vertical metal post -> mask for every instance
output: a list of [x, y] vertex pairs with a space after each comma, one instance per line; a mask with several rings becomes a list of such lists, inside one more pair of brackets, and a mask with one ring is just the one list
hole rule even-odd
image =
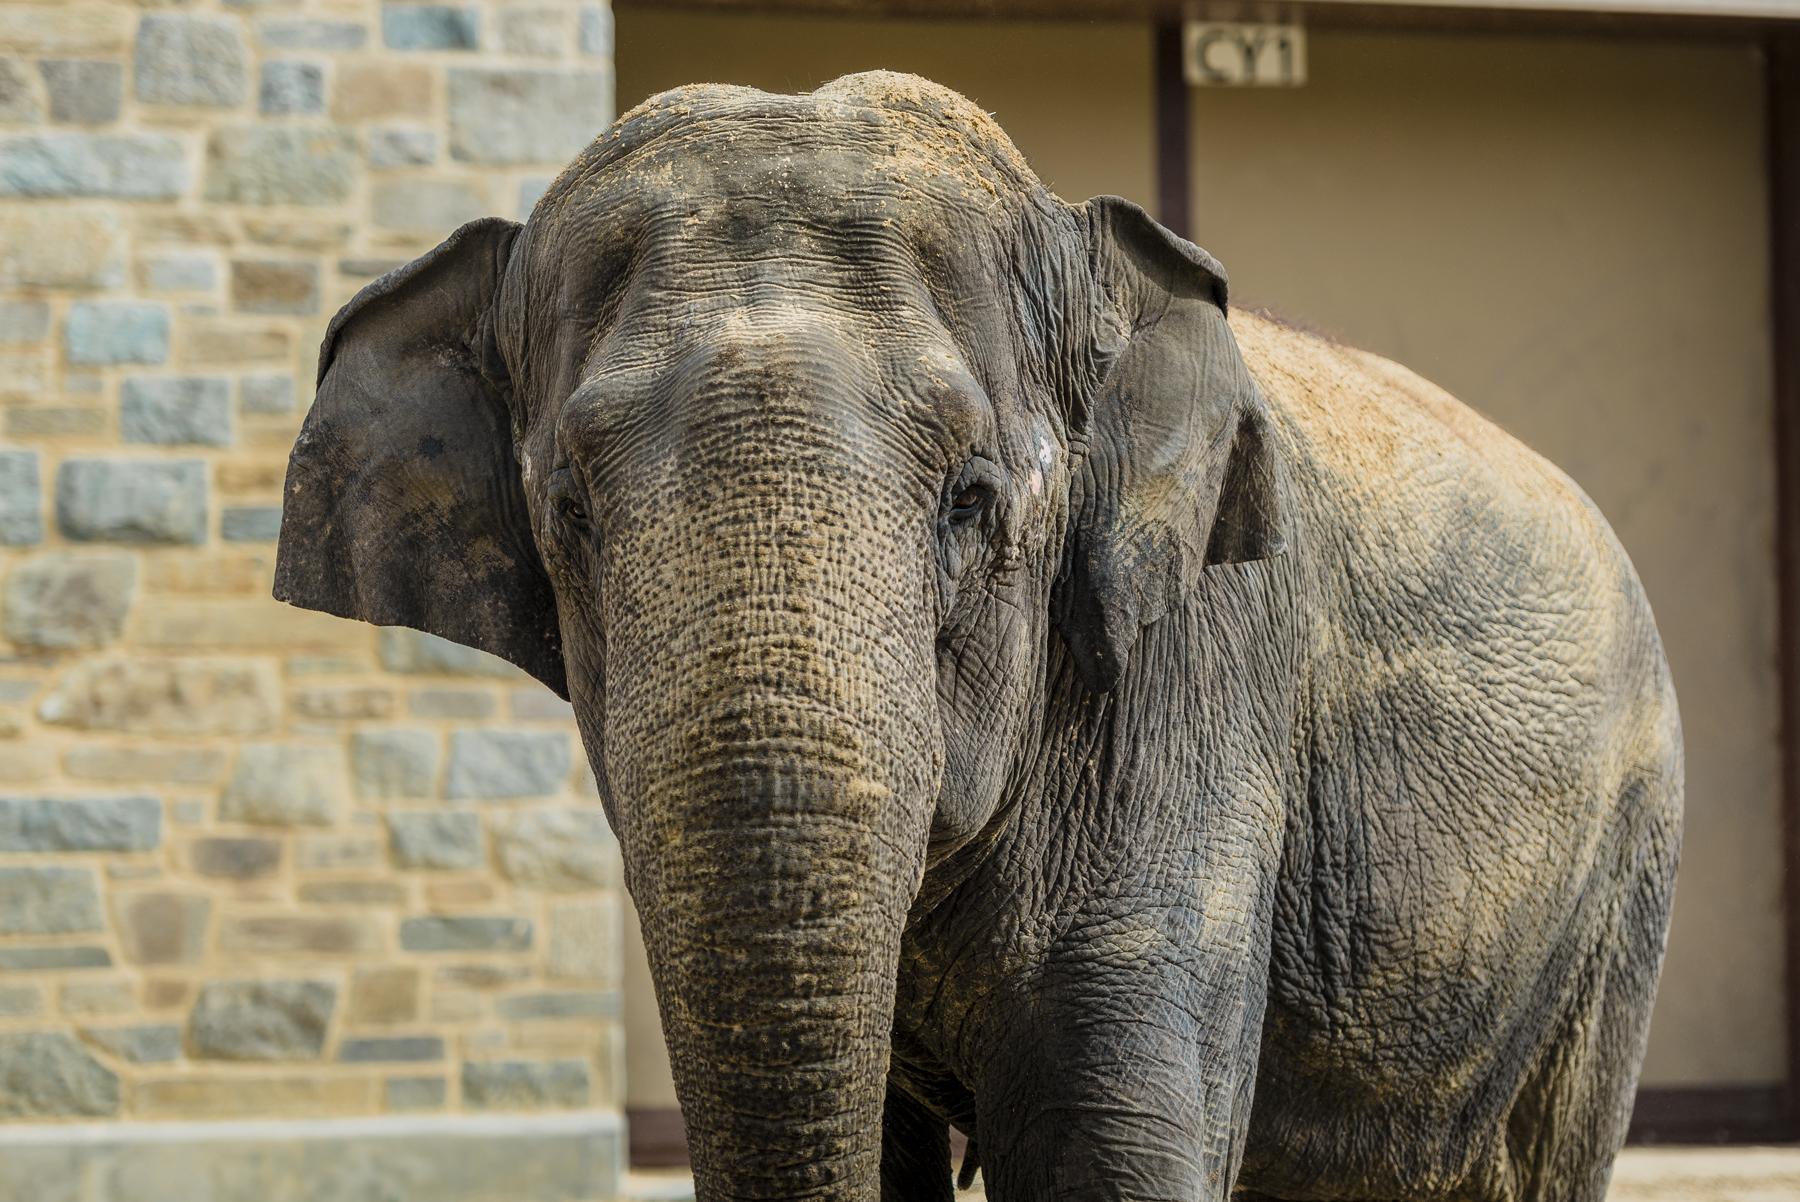
[[1189, 233], [1192, 206], [1188, 88], [1184, 76], [1181, 20], [1177, 17], [1157, 20], [1153, 27], [1153, 95], [1156, 177], [1156, 216], [1165, 226], [1185, 238]]

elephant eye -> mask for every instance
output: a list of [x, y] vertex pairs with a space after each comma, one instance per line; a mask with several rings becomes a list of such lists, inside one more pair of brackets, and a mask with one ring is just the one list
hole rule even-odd
[[952, 484], [945, 517], [946, 524], [952, 528], [965, 528], [975, 525], [993, 505], [1001, 470], [992, 461], [976, 455], [967, 462]]
[[587, 512], [571, 473], [566, 468], [555, 471], [550, 482], [550, 498], [553, 508], [560, 517], [573, 524], [584, 525], [589, 521]]
[[960, 491], [952, 501], [948, 517], [951, 524], [961, 526], [969, 525], [978, 520], [986, 506], [991, 492], [983, 485], [971, 485]]

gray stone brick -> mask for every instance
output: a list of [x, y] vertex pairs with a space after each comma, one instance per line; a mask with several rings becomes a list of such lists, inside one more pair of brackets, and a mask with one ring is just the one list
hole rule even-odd
[[0, 797], [0, 852], [25, 852], [144, 851], [160, 846], [162, 831], [162, 806], [156, 798], [140, 796], [115, 798], [67, 799]]
[[169, 315], [165, 305], [127, 301], [88, 301], [71, 304], [65, 324], [65, 352], [69, 363], [78, 365], [159, 364], [167, 361], [169, 350]]
[[49, 305], [40, 301], [0, 301], [0, 343], [17, 344], [41, 341], [47, 336], [49, 327]]
[[444, 1108], [447, 1101], [447, 1080], [436, 1077], [393, 1077], [384, 1082], [387, 1108], [394, 1111], [429, 1110]]
[[488, 214], [488, 205], [482, 193], [470, 185], [453, 180], [408, 178], [381, 181], [373, 189], [372, 212], [374, 224], [379, 228], [421, 232], [435, 236], [444, 235], [462, 224]]
[[113, 900], [114, 924], [119, 936], [121, 949], [128, 962], [146, 965], [189, 964], [200, 960], [204, 953], [211, 912], [211, 899], [204, 895], [161, 890], [148, 890], [123, 894], [115, 893]]
[[242, 412], [263, 415], [288, 414], [294, 411], [296, 404], [294, 381], [290, 375], [280, 374], [250, 375], [242, 378], [239, 385], [239, 407]]
[[232, 18], [155, 12], [141, 17], [133, 52], [135, 94], [141, 104], [228, 107], [242, 103], [247, 95], [249, 58], [240, 33], [241, 23]]
[[472, 1110], [530, 1110], [584, 1107], [590, 1098], [588, 1065], [582, 1060], [564, 1059], [551, 1061], [474, 1061], [465, 1063], [462, 1072], [463, 1103]]
[[368, 31], [364, 25], [348, 21], [293, 18], [266, 18], [257, 22], [257, 34], [264, 47], [283, 50], [319, 50], [336, 51], [360, 49], [366, 44]]
[[539, 888], [567, 890], [617, 884], [617, 843], [600, 807], [535, 810], [505, 814], [496, 819], [494, 836], [501, 869], [514, 882]]
[[479, 868], [484, 860], [482, 834], [478, 815], [466, 812], [421, 811], [389, 813], [387, 817], [394, 863], [400, 868], [454, 870]]
[[278, 60], [263, 64], [259, 90], [259, 110], [268, 115], [320, 114], [324, 111], [325, 85], [323, 68], [316, 63]]
[[279, 505], [226, 507], [221, 514], [221, 538], [229, 542], [275, 542], [279, 536], [282, 512]]
[[4, 628], [11, 641], [30, 647], [60, 650], [99, 647], [120, 637], [133, 599], [137, 563], [131, 555], [117, 552], [55, 553], [44, 554], [20, 563], [7, 577], [4, 598]]
[[436, 688], [414, 689], [409, 698], [409, 710], [414, 717], [463, 720], [479, 720], [491, 717], [497, 708], [493, 695], [488, 691], [476, 689]]
[[178, 199], [187, 188], [190, 174], [180, 141], [162, 134], [125, 134], [49, 133], [0, 138], [0, 196], [39, 197], [91, 197], [121, 199]]
[[53, 972], [110, 967], [113, 959], [106, 948], [97, 946], [58, 946], [8, 947], [0, 946], [0, 972], [49, 971]]
[[26, 1018], [38, 1016], [44, 1009], [43, 992], [35, 986], [17, 985], [0, 987], [0, 1018]]
[[115, 122], [120, 116], [123, 90], [123, 66], [116, 62], [84, 60], [47, 60], [40, 63], [40, 69], [49, 98], [51, 120], [66, 124], [93, 125]]
[[552, 721], [572, 723], [574, 719], [574, 712], [570, 703], [557, 696], [546, 687], [534, 684], [514, 690], [511, 695], [511, 712], [515, 719], [526, 721]]
[[57, 934], [98, 931], [103, 928], [97, 881], [92, 869], [54, 867], [21, 866], [0, 868], [0, 935]]
[[223, 377], [135, 377], [126, 379], [121, 387], [120, 428], [124, 442], [169, 445], [229, 446], [233, 440], [229, 382]]
[[454, 800], [490, 800], [549, 796], [563, 791], [572, 767], [569, 737], [561, 731], [465, 730], [452, 733], [445, 795]]
[[144, 267], [144, 280], [147, 287], [156, 291], [188, 292], [193, 291], [209, 291], [216, 286], [218, 277], [217, 266], [209, 256], [195, 254], [179, 255], [164, 256], [147, 262]]
[[422, 952], [512, 951], [530, 950], [534, 928], [530, 920], [518, 917], [456, 916], [424, 916], [405, 919], [401, 925], [401, 945], [404, 950]]
[[0, 545], [29, 545], [41, 542], [44, 534], [38, 453], [33, 451], [0, 449]]
[[333, 822], [340, 808], [345, 782], [343, 749], [333, 745], [275, 744], [249, 744], [240, 749], [237, 767], [220, 801], [221, 820], [276, 826], [327, 825]]
[[382, 1062], [412, 1062], [442, 1060], [445, 1055], [445, 1044], [442, 1038], [434, 1036], [398, 1036], [344, 1039], [340, 1045], [338, 1059], [347, 1063]]
[[127, 543], [202, 543], [207, 535], [207, 483], [204, 463], [196, 460], [144, 460], [70, 459], [59, 467], [56, 489], [57, 522], [65, 537], [75, 541], [109, 541]]
[[44, 105], [36, 83], [25, 63], [15, 58], [3, 57], [0, 61], [0, 122], [20, 124], [37, 124], [43, 120]]
[[406, 2], [382, 4], [383, 40], [388, 48], [398, 50], [471, 50], [479, 48], [480, 36], [478, 11], [471, 6]]
[[189, 1043], [196, 1058], [246, 1060], [314, 1059], [320, 1057], [337, 994], [337, 985], [321, 980], [248, 980], [207, 983], [202, 989], [189, 1020]]
[[390, 671], [407, 674], [444, 674], [488, 676], [521, 679], [528, 678], [522, 670], [499, 658], [427, 633], [403, 627], [383, 627], [380, 636], [380, 655], [383, 666]]
[[620, 944], [620, 909], [616, 895], [604, 894], [593, 899], [568, 900], [552, 905], [549, 910], [549, 933], [545, 967], [546, 975], [553, 980], [616, 983], [618, 979], [618, 948]]
[[267, 877], [277, 872], [281, 857], [281, 842], [272, 838], [220, 836], [195, 839], [189, 848], [189, 861], [193, 871], [201, 877], [235, 880], [253, 880]]
[[180, 1027], [170, 1024], [147, 1024], [108, 1028], [82, 1028], [82, 1037], [120, 1058], [133, 1063], [162, 1063], [179, 1059], [182, 1052]]
[[611, 59], [614, 48], [613, 18], [609, 5], [590, 4], [582, 7], [579, 14], [579, 43], [582, 54], [590, 56]]
[[617, 992], [598, 990], [575, 990], [520, 994], [500, 999], [497, 1005], [498, 1016], [503, 1020], [514, 1021], [617, 1018], [620, 1014], [620, 1000]]
[[398, 128], [385, 128], [368, 131], [368, 159], [371, 166], [380, 169], [428, 165], [436, 161], [438, 152], [437, 134], [428, 130]]
[[438, 740], [430, 731], [403, 729], [358, 730], [352, 737], [351, 750], [352, 773], [358, 796], [365, 800], [385, 800], [405, 798], [426, 798], [433, 795], [438, 763]]
[[567, 53], [573, 41], [566, 8], [508, 7], [496, 13], [501, 46], [507, 54], [544, 58], [559, 58]]
[[95, 1117], [117, 1114], [121, 1102], [118, 1077], [103, 1066], [71, 1036], [64, 1032], [27, 1032], [0, 1035], [0, 1118]]
[[450, 153], [459, 160], [494, 165], [561, 164], [588, 145], [611, 121], [611, 78], [605, 71], [548, 71], [514, 68], [453, 68], [449, 73]]
[[273, 126], [216, 130], [208, 141], [205, 198], [213, 203], [327, 205], [346, 201], [354, 188], [357, 172], [354, 143], [348, 132], [331, 127]]

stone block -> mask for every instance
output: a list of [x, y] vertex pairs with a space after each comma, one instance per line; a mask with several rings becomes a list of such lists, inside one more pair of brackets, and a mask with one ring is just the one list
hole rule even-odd
[[100, 931], [103, 927], [97, 880], [92, 869], [31, 866], [0, 867], [0, 935], [61, 934]]
[[81, 1017], [123, 1014], [135, 1009], [136, 999], [132, 984], [128, 979], [115, 978], [100, 980], [81, 980], [65, 983], [59, 991], [59, 1009], [64, 1015]]
[[[154, 556], [145, 564], [146, 588], [149, 593], [188, 596], [253, 594], [260, 598], [268, 593], [273, 570], [273, 555], [265, 549], [256, 550], [233, 548], [218, 552], [190, 552], [174, 557]], [[222, 484], [229, 476], [228, 466], [222, 463], [218, 468]]]
[[340, 685], [295, 690], [290, 695], [290, 706], [296, 714], [306, 718], [335, 721], [380, 719], [390, 716], [394, 708], [395, 700], [392, 691], [377, 686], [355, 685]]
[[277, 914], [229, 916], [223, 919], [218, 948], [227, 956], [283, 956], [298, 955], [327, 956], [378, 955], [382, 949], [381, 932], [369, 921], [360, 917]]
[[0, 122], [16, 124], [38, 124], [43, 120], [44, 106], [36, 81], [24, 62], [11, 58], [0, 58]]
[[280, 826], [330, 825], [339, 811], [345, 788], [345, 767], [342, 749], [334, 745], [264, 743], [246, 745], [240, 751], [237, 766], [219, 804], [221, 821]]
[[224, 508], [221, 515], [220, 536], [226, 542], [275, 542], [279, 537], [282, 511], [279, 505], [260, 506], [232, 506]]
[[223, 377], [134, 377], [126, 379], [121, 387], [120, 428], [124, 442], [169, 445], [230, 446], [233, 432], [228, 381]]
[[520, 811], [497, 817], [494, 832], [496, 855], [505, 876], [516, 883], [549, 890], [579, 890], [618, 884], [619, 875], [617, 842], [600, 807]]
[[102, 946], [52, 946], [10, 947], [0, 946], [0, 972], [54, 972], [104, 968], [112, 966], [111, 954]]
[[360, 907], [397, 907], [407, 904], [408, 894], [405, 884], [395, 880], [376, 879], [372, 880], [327, 880], [302, 882], [298, 887], [299, 901], [323, 905], [338, 905]]
[[124, 235], [115, 214], [72, 207], [39, 205], [0, 210], [0, 287], [37, 287], [78, 290], [115, 287], [123, 281]]
[[89, 60], [44, 60], [38, 64], [48, 96], [51, 120], [64, 124], [94, 125], [115, 122], [120, 116], [123, 89], [123, 66], [116, 62]]
[[482, 720], [493, 716], [497, 709], [496, 701], [491, 692], [479, 689], [419, 688], [411, 692], [409, 698], [409, 711], [414, 717], [441, 719]]
[[0, 301], [0, 343], [19, 344], [43, 341], [48, 335], [50, 311], [46, 303], [39, 301]]
[[493, 881], [477, 878], [472, 879], [430, 880], [425, 882], [427, 904], [432, 909], [465, 908], [484, 905], [494, 901], [500, 894]]
[[496, 13], [500, 43], [507, 54], [541, 58], [559, 58], [566, 55], [574, 43], [567, 8], [521, 7], [507, 7]]
[[473, 1061], [465, 1063], [462, 1070], [462, 1094], [464, 1105], [471, 1110], [530, 1110], [575, 1108], [585, 1106], [589, 1099], [589, 1073], [586, 1061], [563, 1059], [550, 1061]]
[[32, 545], [42, 541], [44, 533], [43, 524], [39, 457], [36, 451], [0, 449], [0, 545]]
[[282, 846], [280, 841], [272, 838], [217, 836], [194, 839], [189, 846], [189, 861], [192, 871], [200, 877], [243, 881], [265, 878], [274, 874], [280, 866]]
[[23, 985], [0, 986], [0, 1018], [29, 1018], [39, 1016], [44, 1008], [43, 992], [35, 986]]
[[38, 798], [0, 797], [0, 852], [48, 853], [106, 851], [128, 852], [149, 850], [161, 845], [163, 807], [155, 797], [136, 796], [112, 798]]
[[96, 439], [107, 429], [107, 413], [99, 408], [58, 407], [13, 407], [6, 411], [6, 435], [21, 439], [51, 438], [55, 439], [72, 438]]
[[239, 407], [242, 412], [263, 415], [280, 415], [292, 413], [296, 406], [294, 379], [283, 372], [243, 376], [239, 386]]
[[462, 224], [488, 214], [490, 209], [483, 190], [470, 183], [440, 179], [405, 178], [379, 182], [373, 187], [372, 218], [375, 226], [386, 229], [416, 232], [440, 238]]
[[189, 651], [213, 648], [252, 652], [269, 652], [289, 649], [341, 647], [347, 638], [354, 638], [345, 620], [324, 613], [275, 604], [265, 599], [222, 600], [186, 598], [178, 600], [152, 597], [139, 604], [138, 641], [142, 647]]
[[437, 160], [438, 146], [436, 133], [429, 130], [390, 127], [370, 130], [368, 137], [368, 161], [373, 168], [385, 169], [430, 165]]
[[216, 286], [218, 274], [215, 262], [210, 256], [202, 254], [172, 254], [147, 261], [142, 268], [144, 284], [150, 290], [168, 292], [209, 292]]
[[[319, 1117], [366, 1113], [374, 1106], [374, 1081], [355, 1078], [302, 1076], [250, 1077], [234, 1074], [227, 1076], [188, 1075], [138, 1081], [133, 1090], [133, 1118], [157, 1120], [183, 1118], [218, 1120]], [[194, 1150], [177, 1145], [146, 1145], [146, 1150], [160, 1155], [138, 1159], [108, 1175], [95, 1196], [105, 1202], [181, 1202], [210, 1196], [216, 1202], [268, 1199], [272, 1164], [282, 1164], [282, 1140], [272, 1139], [248, 1144], [228, 1136], [215, 1146], [213, 1156], [197, 1161]], [[233, 1180], [245, 1182], [244, 1190], [218, 1194], [210, 1173], [222, 1162]], [[328, 1184], [304, 1202], [329, 1202], [352, 1195], [338, 1194]], [[376, 1194], [372, 1197], [397, 1202], [408, 1195]], [[322, 1165], [319, 1171], [329, 1183], [331, 1168]], [[342, 1138], [335, 1143], [336, 1154], [342, 1156]], [[201, 1171], [198, 1182], [189, 1174], [197, 1167]], [[290, 1171], [283, 1179], [296, 1180]]]
[[528, 951], [532, 943], [533, 930], [531, 920], [516, 917], [461, 916], [423, 916], [405, 919], [401, 926], [401, 945], [404, 950], [422, 952]]
[[545, 687], [538, 685], [531, 685], [514, 690], [511, 695], [511, 709], [514, 719], [526, 721], [552, 721], [574, 723], [574, 712], [570, 703], [562, 699]]
[[314, 1059], [320, 1057], [337, 995], [337, 985], [324, 980], [245, 980], [210, 982], [203, 987], [190, 1018], [187, 1041], [194, 1057], [205, 1059], [254, 1060]]
[[468, 729], [452, 733], [446, 783], [446, 796], [454, 800], [489, 800], [541, 797], [561, 792], [569, 777], [572, 764], [569, 736], [560, 731]]
[[357, 176], [354, 141], [347, 132], [332, 127], [270, 126], [215, 130], [208, 141], [205, 199], [218, 203], [317, 205], [338, 204], [349, 198]]
[[574, 991], [552, 991], [515, 995], [499, 999], [497, 1013], [502, 1020], [517, 1021], [583, 1019], [617, 1019], [620, 1014], [620, 1001], [617, 992], [604, 990], [578, 990]]
[[132, 17], [131, 9], [118, 4], [91, 0], [64, 0], [60, 3], [11, 4], [0, 7], [0, 50], [36, 55], [106, 54], [123, 51], [129, 42]]
[[357, 969], [351, 979], [346, 1015], [347, 1023], [360, 1026], [383, 1026], [416, 1021], [419, 1013], [420, 972], [412, 967], [377, 967]]
[[[249, 364], [287, 364], [292, 358], [292, 340], [288, 328], [272, 324], [246, 324], [240, 321], [225, 321], [194, 317], [183, 323], [182, 360], [186, 366], [207, 368], [240, 367]], [[283, 434], [284, 441], [291, 443], [291, 437]]]
[[120, 1092], [118, 1077], [98, 1062], [79, 1042], [65, 1032], [25, 1032], [0, 1034], [0, 1118], [17, 1119], [108, 1116], [119, 1112]]
[[614, 27], [610, 6], [601, 4], [583, 5], [578, 15], [579, 45], [583, 55], [611, 60], [614, 48]]
[[593, 900], [574, 900], [556, 903], [550, 907], [546, 975], [553, 980], [598, 982], [617, 986], [619, 977], [621, 915], [617, 896], [609, 893]]
[[195, 460], [68, 459], [59, 468], [56, 490], [57, 520], [64, 536], [73, 541], [104, 541], [124, 543], [174, 543], [197, 544], [205, 540], [207, 529], [207, 483], [204, 463]]
[[380, 655], [383, 667], [390, 671], [406, 674], [440, 674], [488, 676], [517, 679], [529, 679], [522, 670], [502, 659], [424, 632], [403, 627], [383, 627], [380, 633]]
[[189, 171], [181, 142], [162, 133], [100, 134], [70, 132], [22, 135], [0, 138], [0, 196], [39, 198], [91, 197], [113, 199], [176, 200], [188, 189]]
[[447, 870], [479, 868], [485, 860], [479, 816], [465, 812], [419, 811], [415, 812], [395, 812], [387, 815], [393, 861], [400, 868]]
[[263, 314], [286, 314], [303, 315], [317, 312], [320, 303], [318, 267], [310, 262], [255, 260], [235, 260], [231, 266], [231, 293], [233, 306], [241, 312]]
[[494, 165], [563, 164], [607, 128], [611, 121], [611, 77], [606, 71], [545, 71], [515, 68], [454, 68], [448, 74], [450, 145], [452, 156], [463, 161]]
[[39, 718], [50, 724], [137, 734], [187, 736], [246, 736], [271, 731], [280, 715], [280, 691], [275, 667], [264, 662], [196, 659], [120, 658], [81, 661], [64, 674], [38, 708]]
[[331, 110], [334, 120], [347, 123], [403, 118], [430, 120], [435, 117], [436, 83], [432, 69], [421, 64], [395, 63], [390, 56], [341, 61], [337, 67]]
[[247, 96], [249, 57], [240, 33], [241, 23], [233, 18], [174, 13], [147, 13], [140, 21], [133, 54], [135, 95], [140, 104], [159, 105], [229, 107], [242, 103]]
[[522, 963], [490, 962], [443, 966], [435, 971], [434, 980], [437, 989], [446, 988], [489, 991], [511, 987], [529, 979], [532, 974], [530, 966]]
[[324, 70], [319, 64], [299, 61], [278, 60], [263, 63], [259, 88], [259, 110], [266, 115], [316, 115], [324, 112], [325, 87]]
[[394, 1062], [414, 1062], [442, 1060], [445, 1055], [445, 1044], [442, 1038], [434, 1036], [345, 1038], [340, 1045], [338, 1060], [347, 1063]]
[[63, 757], [64, 772], [71, 778], [118, 783], [206, 785], [215, 782], [223, 771], [225, 760], [224, 751], [214, 748], [178, 748], [95, 746], [75, 746]]
[[428, 731], [400, 729], [358, 730], [351, 740], [351, 764], [357, 795], [364, 800], [387, 800], [409, 798], [426, 798], [434, 795], [438, 757], [437, 737]]
[[382, 4], [382, 26], [384, 43], [391, 50], [476, 50], [480, 45], [479, 17], [477, 10], [471, 6], [409, 2], [397, 3], [390, 2]]
[[386, 1107], [392, 1111], [438, 1110], [443, 1108], [447, 1101], [447, 1081], [439, 1077], [392, 1077], [384, 1083]]
[[310, 50], [343, 51], [361, 49], [369, 39], [366, 26], [351, 21], [297, 18], [265, 18], [257, 22], [257, 36], [265, 47], [281, 50]]
[[113, 899], [114, 924], [119, 934], [121, 948], [127, 960], [135, 964], [155, 965], [196, 963], [204, 956], [211, 909], [211, 900], [203, 895], [156, 890], [115, 895]]
[[56, 651], [99, 647], [120, 638], [136, 586], [136, 560], [123, 552], [51, 552], [22, 561], [7, 575], [4, 596], [4, 627], [7, 638], [22, 646]]
[[107, 366], [121, 364], [159, 364], [167, 361], [169, 350], [169, 316], [166, 307], [159, 304], [125, 301], [77, 302], [70, 307], [64, 325], [65, 354], [69, 363], [87, 366]]
[[330, 871], [373, 868], [381, 864], [384, 858], [383, 842], [373, 836], [333, 834], [304, 835], [297, 842], [296, 861], [299, 868], [308, 871]]
[[130, 1063], [161, 1063], [179, 1059], [182, 1053], [180, 1028], [171, 1024], [143, 1024], [117, 1027], [85, 1027], [80, 1032], [85, 1040]]

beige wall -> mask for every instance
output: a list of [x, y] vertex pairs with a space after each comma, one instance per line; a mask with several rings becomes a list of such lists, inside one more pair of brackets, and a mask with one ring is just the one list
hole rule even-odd
[[[1314, 33], [1308, 87], [1290, 91], [1199, 90], [1192, 94], [1196, 237], [1226, 261], [1239, 299], [1268, 305], [1407, 363], [1497, 419], [1572, 473], [1608, 513], [1638, 565], [1660, 619], [1682, 699], [1689, 744], [1689, 834], [1668, 966], [1644, 1081], [1660, 1085], [1778, 1081], [1783, 1058], [1769, 352], [1759, 67], [1747, 48], [1729, 45]], [[878, 66], [917, 71], [965, 91], [997, 115], [1051, 186], [1070, 199], [1109, 191], [1148, 201], [1153, 181], [1148, 32], [1142, 26], [858, 21], [653, 13], [632, 6], [618, 13], [620, 107], [662, 88], [706, 78], [795, 91], [848, 71]]]

